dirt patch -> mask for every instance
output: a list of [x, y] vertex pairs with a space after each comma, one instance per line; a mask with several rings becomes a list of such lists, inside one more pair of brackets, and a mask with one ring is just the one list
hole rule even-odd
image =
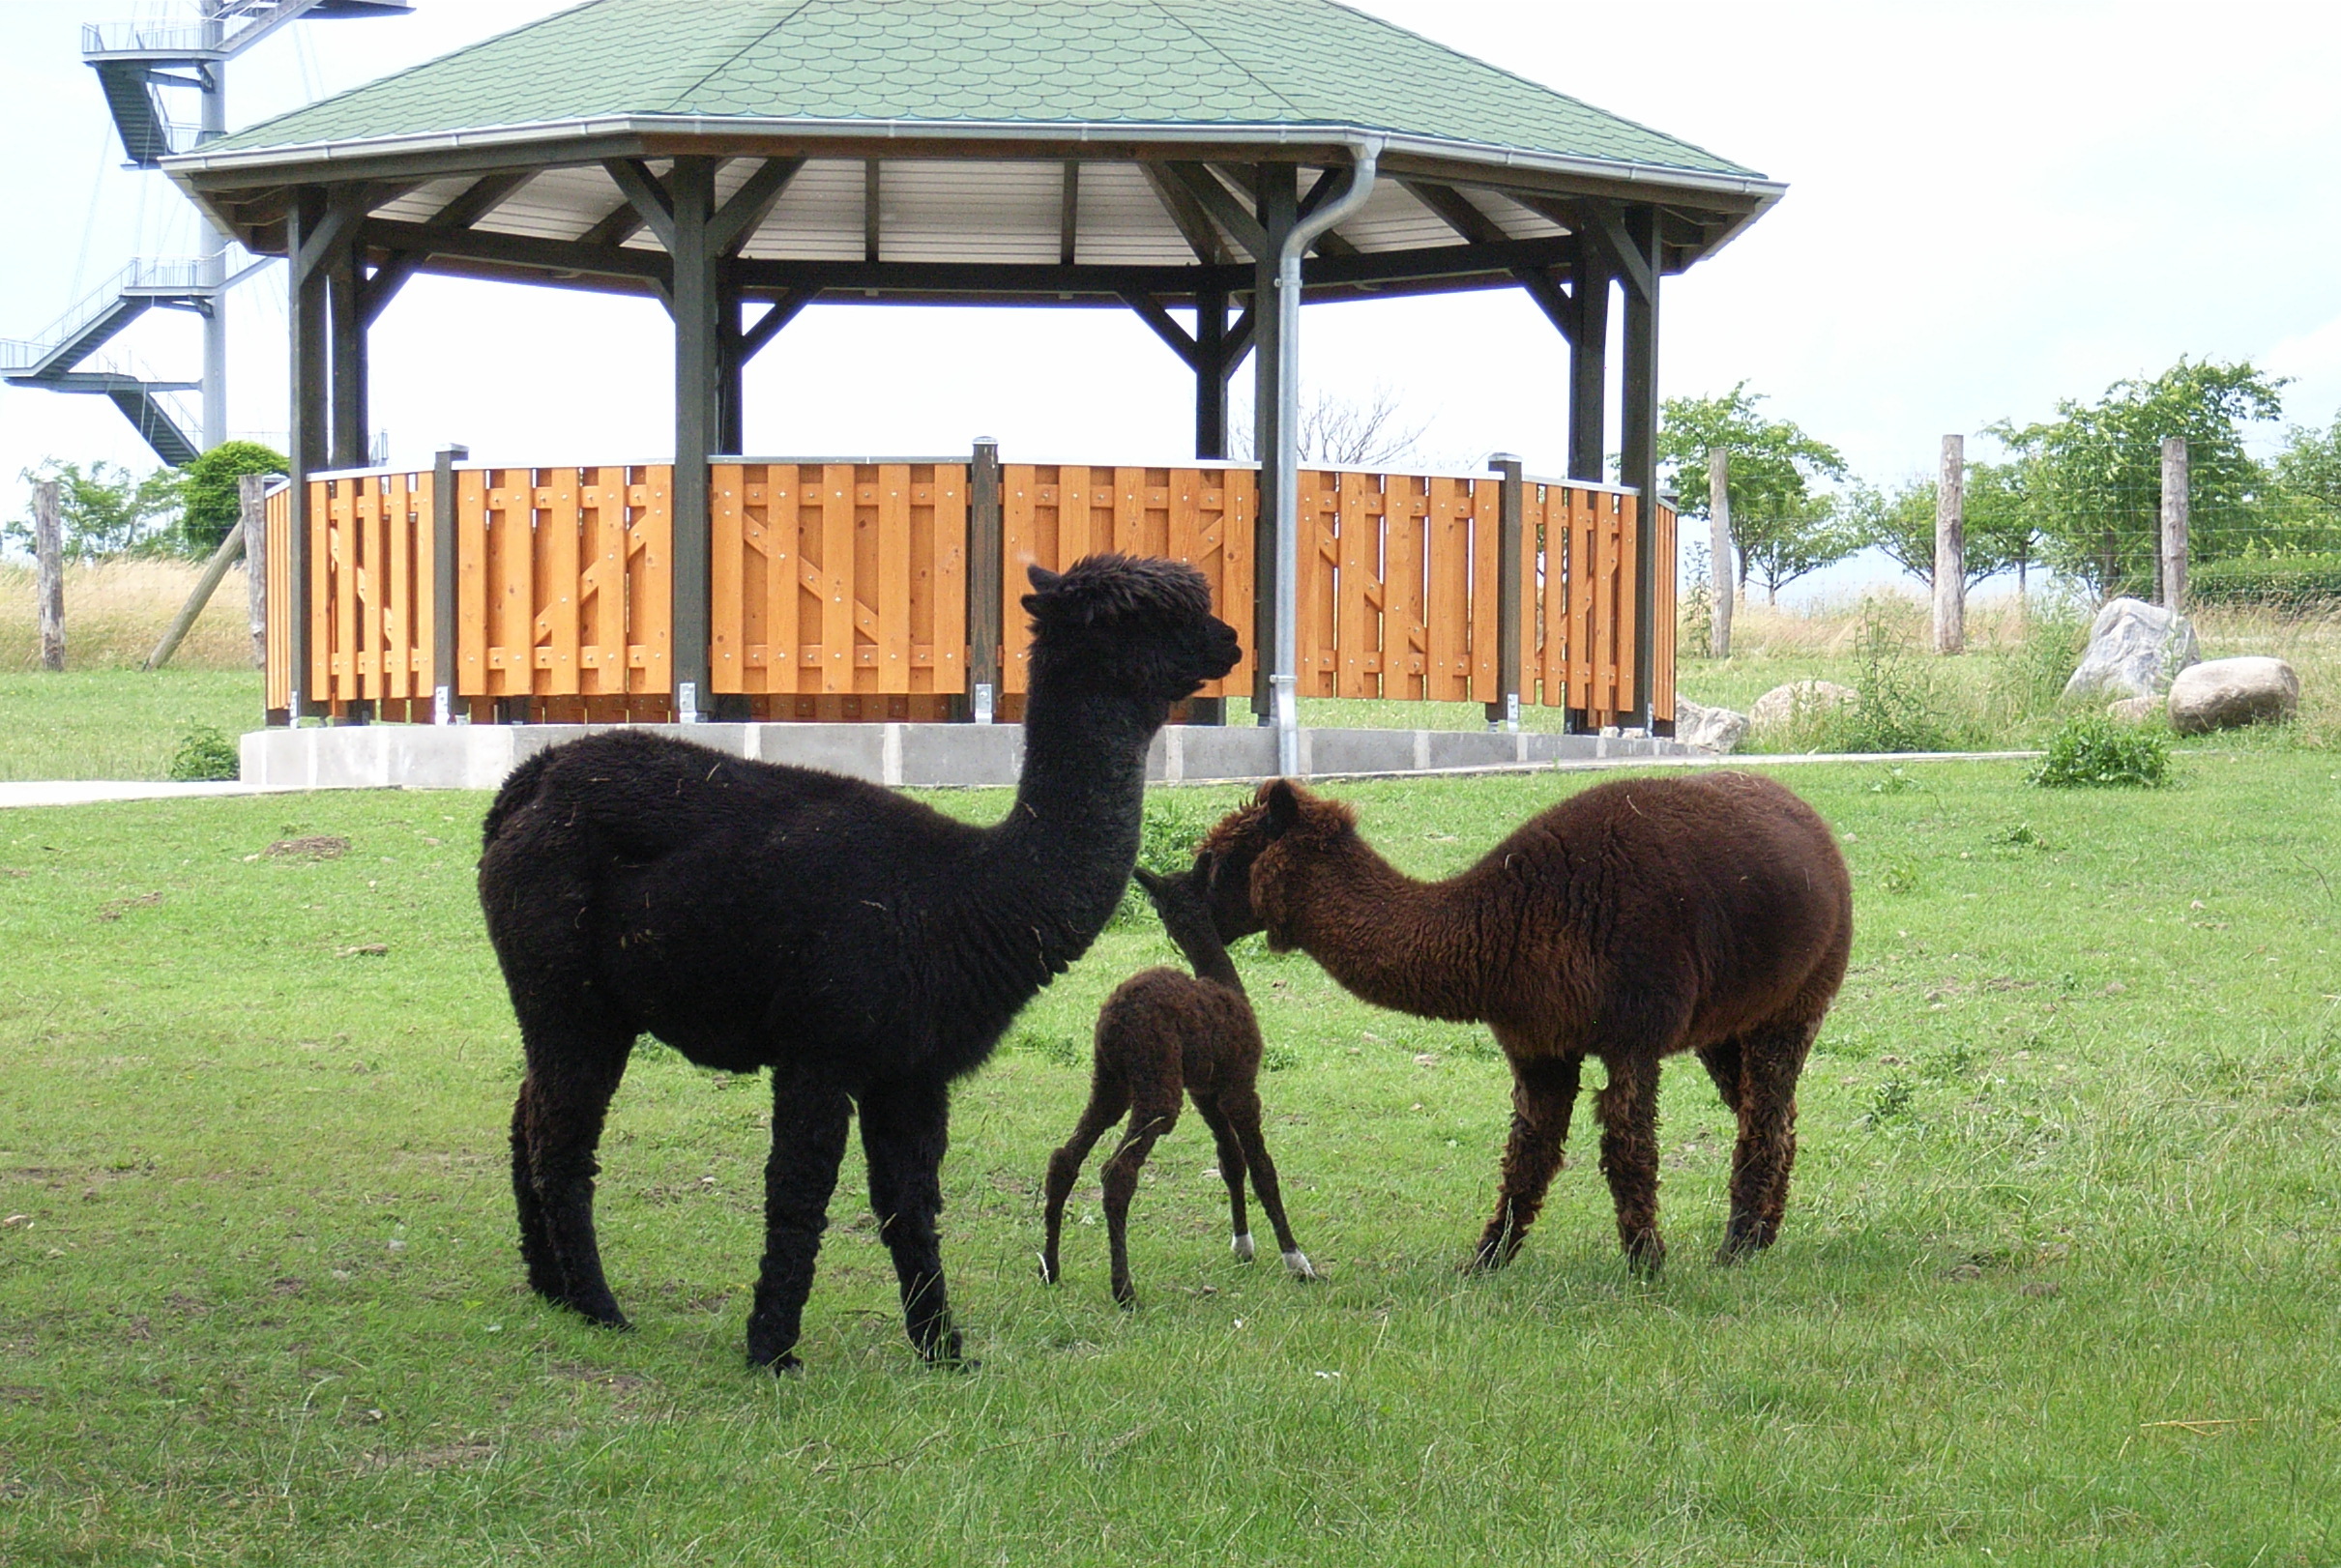
[[274, 841], [264, 853], [271, 857], [323, 860], [339, 858], [349, 851], [350, 839], [337, 835], [311, 835]]
[[163, 896], [159, 890], [130, 898], [108, 902], [101, 907], [96, 916], [99, 920], [107, 922], [118, 921], [130, 909], [156, 906], [161, 902]]

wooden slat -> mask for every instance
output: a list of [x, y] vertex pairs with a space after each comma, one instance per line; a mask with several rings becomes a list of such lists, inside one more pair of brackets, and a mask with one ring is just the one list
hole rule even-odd
[[740, 693], [762, 688], [761, 677], [751, 680], [746, 665], [746, 648], [754, 638], [747, 599], [744, 508], [747, 470], [737, 463], [711, 464], [709, 491], [711, 516], [709, 564], [711, 591], [709, 690], [713, 693]]
[[628, 599], [629, 624], [628, 654], [630, 691], [662, 696], [671, 693], [673, 487], [672, 464], [642, 465], [629, 473]]
[[1620, 712], [1636, 705], [1638, 698], [1635, 682], [1637, 663], [1637, 590], [1641, 566], [1637, 552], [1637, 518], [1640, 498], [1629, 495], [1620, 498], [1618, 592], [1615, 614], [1619, 630], [1616, 637], [1617, 695], [1612, 707]]
[[385, 599], [382, 688], [384, 697], [394, 700], [409, 699], [414, 693], [412, 660], [414, 650], [414, 581], [417, 484], [423, 481], [415, 475], [395, 476], [389, 493]]
[[1591, 709], [1593, 688], [1593, 606], [1599, 590], [1595, 495], [1572, 486], [1569, 495], [1570, 559], [1570, 600], [1568, 608], [1568, 654], [1567, 706], [1582, 711]]
[[928, 565], [923, 579], [924, 609], [916, 619], [915, 635], [922, 631], [936, 652], [911, 689], [941, 694], [964, 694], [967, 689], [966, 577], [968, 555], [968, 472], [965, 464], [949, 463], [915, 472], [926, 472], [932, 490], [925, 511], [925, 534], [920, 546]]
[[1470, 525], [1468, 493], [1463, 480], [1440, 475], [1429, 479], [1427, 515], [1426, 696], [1433, 701], [1467, 701], [1470, 694], [1468, 626]]
[[333, 607], [332, 643], [327, 690], [337, 708], [360, 695], [357, 684], [357, 631], [356, 508], [350, 480], [330, 481], [328, 547], [325, 553], [329, 573], [329, 589]]
[[289, 708], [292, 681], [291, 662], [291, 582], [289, 572], [292, 490], [286, 486], [268, 496], [263, 503], [267, 541], [265, 552], [266, 592], [265, 610], [266, 707], [279, 712]]
[[458, 666], [454, 684], [458, 696], [488, 696], [490, 689], [486, 660], [490, 597], [487, 573], [485, 474], [475, 470], [457, 471], [456, 653]]
[[1380, 697], [1383, 640], [1380, 587], [1381, 515], [1367, 502], [1380, 499], [1379, 476], [1348, 471], [1339, 476], [1339, 508], [1336, 545], [1338, 575], [1332, 618], [1336, 661], [1333, 673], [1333, 694], [1347, 698]]
[[1382, 617], [1383, 674], [1381, 689], [1384, 697], [1419, 700], [1427, 695], [1428, 657], [1424, 620], [1426, 585], [1423, 557], [1427, 519], [1427, 481], [1416, 476], [1393, 475], [1386, 481], [1383, 536], [1385, 595]]
[[1655, 520], [1655, 554], [1652, 565], [1656, 573], [1656, 620], [1651, 633], [1655, 637], [1653, 719], [1670, 723], [1674, 721], [1678, 617], [1676, 573], [1677, 517], [1674, 508], [1659, 506]]
[[875, 579], [863, 596], [877, 612], [874, 643], [874, 690], [891, 694], [910, 691], [912, 573], [910, 472], [907, 464], [881, 464], [875, 468]]
[[627, 547], [626, 525], [628, 488], [623, 467], [598, 467], [579, 471], [578, 491], [582, 525], [578, 597], [580, 689], [586, 695], [607, 697], [626, 693], [629, 676], [626, 574]]
[[1029, 624], [1018, 600], [1028, 589], [1027, 567], [1033, 564], [1049, 565], [1041, 559], [1039, 468], [1030, 464], [1002, 465], [1003, 563], [1002, 579], [1002, 694], [1023, 694], [1029, 690]]
[[1604, 491], [1597, 495], [1595, 514], [1593, 593], [1591, 601], [1592, 673], [1587, 711], [1590, 722], [1608, 723], [1618, 709], [1617, 665], [1618, 647], [1616, 608], [1620, 584], [1618, 496]]
[[574, 696], [580, 692], [579, 664], [580, 521], [578, 500], [579, 471], [571, 467], [541, 471], [538, 483], [541, 576], [540, 614], [542, 651], [535, 662], [541, 674], [534, 689], [548, 695]]
[[1472, 531], [1473, 542], [1471, 621], [1472, 688], [1469, 699], [1481, 702], [1499, 701], [1497, 660], [1501, 483], [1493, 479], [1472, 480]]
[[819, 622], [823, 692], [839, 693], [855, 690], [855, 596], [856, 501], [853, 465], [833, 464], [822, 467], [818, 496], [821, 546], [819, 572], [822, 612]]

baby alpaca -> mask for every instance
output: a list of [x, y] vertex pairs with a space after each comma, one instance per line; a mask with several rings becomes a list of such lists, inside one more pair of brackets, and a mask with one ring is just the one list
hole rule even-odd
[[1040, 1261], [1042, 1280], [1056, 1283], [1063, 1209], [1084, 1160], [1103, 1132], [1129, 1114], [1124, 1138], [1105, 1165], [1102, 1180], [1110, 1244], [1112, 1295], [1125, 1309], [1136, 1306], [1127, 1254], [1127, 1219], [1142, 1165], [1157, 1137], [1171, 1130], [1179, 1118], [1183, 1088], [1214, 1135], [1232, 1210], [1233, 1251], [1247, 1263], [1255, 1254], [1244, 1199], [1246, 1171], [1273, 1228], [1286, 1266], [1298, 1281], [1318, 1277], [1290, 1232], [1274, 1169], [1263, 1144], [1256, 1083], [1263, 1044], [1252, 1009], [1191, 874], [1163, 877], [1140, 868], [1134, 873], [1194, 971], [1192, 977], [1169, 968], [1149, 969], [1121, 984], [1102, 1008], [1096, 1028], [1092, 1097], [1070, 1138], [1051, 1158], [1046, 1178], [1045, 1245]]

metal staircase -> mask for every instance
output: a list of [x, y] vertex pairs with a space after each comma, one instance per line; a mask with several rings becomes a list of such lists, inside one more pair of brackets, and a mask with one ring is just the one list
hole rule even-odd
[[165, 156], [190, 149], [196, 138], [196, 129], [169, 119], [161, 97], [162, 87], [190, 87], [208, 94], [219, 91], [219, 68], [293, 20], [387, 15], [411, 12], [411, 0], [211, 0], [200, 16], [186, 22], [85, 24], [82, 30], [82, 57], [96, 71], [131, 166], [151, 169]]
[[[255, 259], [230, 274], [225, 235], [212, 233], [206, 254], [188, 260], [134, 260], [33, 339], [0, 339], [0, 380], [13, 387], [107, 396], [164, 462], [181, 467], [224, 437], [226, 345], [222, 305], [227, 292], [269, 262]], [[224, 130], [224, 70], [226, 63], [294, 20], [371, 17], [408, 14], [413, 0], [194, 0], [184, 8], [186, 19], [84, 25], [81, 40], [84, 61], [94, 69], [131, 167], [145, 170]], [[204, 374], [199, 381], [161, 381], [108, 344], [146, 311], [157, 307], [191, 310], [205, 319]], [[165, 89], [193, 89], [201, 110], [193, 125], [170, 118], [163, 98]], [[162, 399], [187, 391], [202, 392], [201, 441], [190, 436], [184, 413]], [[105, 349], [109, 366], [84, 369], [86, 361]]]

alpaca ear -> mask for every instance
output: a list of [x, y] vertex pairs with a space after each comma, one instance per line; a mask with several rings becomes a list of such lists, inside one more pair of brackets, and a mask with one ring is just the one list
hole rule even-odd
[[1052, 571], [1037, 563], [1030, 563], [1027, 567], [1027, 575], [1032, 587], [1038, 592], [1044, 594], [1055, 588], [1062, 580], [1062, 574]]
[[1266, 824], [1270, 838], [1280, 837], [1300, 825], [1302, 817], [1302, 807], [1299, 794], [1290, 780], [1277, 777], [1262, 787], [1262, 799], [1267, 807]]
[[1167, 880], [1141, 865], [1133, 867], [1133, 876], [1150, 897], [1159, 896], [1164, 889]]

